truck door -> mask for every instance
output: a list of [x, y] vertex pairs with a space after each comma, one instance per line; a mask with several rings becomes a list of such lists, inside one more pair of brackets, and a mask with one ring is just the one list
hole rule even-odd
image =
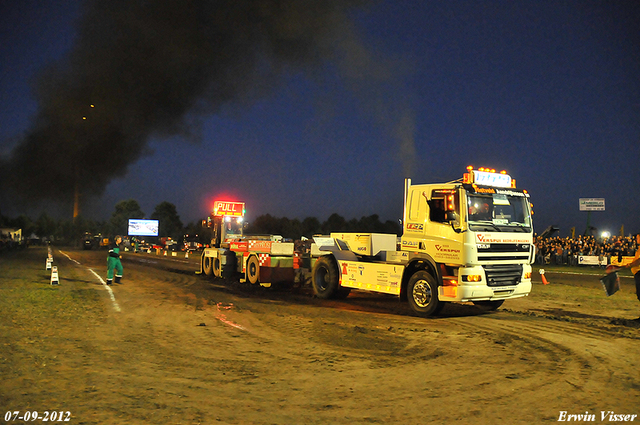
[[459, 263], [462, 259], [463, 235], [460, 231], [460, 220], [461, 214], [460, 191], [456, 188], [438, 189], [432, 189], [429, 194], [428, 205], [428, 218], [425, 228], [425, 238], [427, 245], [427, 251], [436, 261], [446, 263]]

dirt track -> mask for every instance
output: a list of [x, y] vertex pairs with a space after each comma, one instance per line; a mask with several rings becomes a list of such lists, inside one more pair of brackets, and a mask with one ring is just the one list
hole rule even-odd
[[[353, 292], [346, 300], [330, 302], [314, 299], [307, 288], [279, 290], [209, 280], [194, 274], [196, 260], [124, 253], [125, 284], [112, 287], [111, 294], [91, 269], [104, 279], [106, 252], [53, 249], [60, 270], [60, 287], [48, 286], [44, 247], [0, 257], [0, 278], [2, 327], [7, 335], [0, 352], [0, 405], [7, 411], [54, 410], [71, 412], [70, 424], [216, 424], [353, 424], [388, 423], [533, 424], [557, 422], [562, 414], [595, 414], [595, 423], [610, 423], [601, 419], [601, 411], [640, 415], [640, 328], [628, 320], [639, 316], [640, 310], [630, 278], [622, 281], [622, 291], [607, 299], [596, 277], [547, 273], [552, 284], [545, 286], [536, 281], [531, 297], [506, 302], [498, 312], [486, 313], [471, 305], [448, 305], [440, 318], [424, 319], [411, 316], [408, 307], [393, 298]], [[38, 304], [38, 297], [25, 306], [21, 303], [29, 293], [42, 294], [60, 301]]]

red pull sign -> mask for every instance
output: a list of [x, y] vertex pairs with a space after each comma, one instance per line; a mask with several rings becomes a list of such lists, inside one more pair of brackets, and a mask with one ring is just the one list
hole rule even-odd
[[215, 201], [214, 204], [213, 211], [215, 216], [238, 216], [242, 217], [244, 214], [244, 202], [233, 202], [219, 201]]

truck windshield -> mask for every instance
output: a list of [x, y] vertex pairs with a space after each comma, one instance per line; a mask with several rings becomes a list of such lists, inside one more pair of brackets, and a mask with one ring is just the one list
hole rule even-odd
[[242, 220], [236, 217], [224, 217], [223, 223], [225, 234], [227, 238], [235, 236], [242, 236], [243, 225]]
[[467, 192], [467, 198], [468, 202], [467, 209], [468, 214], [467, 219], [469, 225], [469, 229], [475, 231], [506, 231], [511, 232], [515, 231], [528, 232], [532, 232], [530, 211], [528, 205], [528, 199], [524, 196], [520, 196], [501, 194], [496, 193], [492, 194], [480, 194]]

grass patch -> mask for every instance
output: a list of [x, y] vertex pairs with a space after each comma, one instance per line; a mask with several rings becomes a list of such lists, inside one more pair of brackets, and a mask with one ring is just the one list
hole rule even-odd
[[60, 285], [50, 285], [50, 271], [46, 270], [45, 261], [47, 254], [46, 247], [33, 247], [23, 250], [0, 255], [0, 320], [3, 338], [0, 344], [0, 376], [4, 376], [0, 389], [8, 399], [23, 395], [40, 382], [56, 377], [67, 352], [78, 349], [78, 323], [82, 324], [81, 332], [90, 332], [99, 324], [99, 320], [105, 313], [104, 300], [88, 278], [86, 269], [73, 265], [64, 259], [59, 259], [64, 267], [64, 276], [60, 280]]
[[65, 276], [60, 278], [60, 285], [50, 285], [50, 271], [45, 269], [46, 248], [38, 247], [15, 252], [0, 257], [0, 266], [3, 276], [0, 282], [0, 324], [37, 325], [35, 324], [49, 325], [57, 322], [72, 321], [86, 318], [86, 314], [103, 308], [98, 291], [88, 285], [85, 275], [86, 271], [77, 267], [65, 265]]

